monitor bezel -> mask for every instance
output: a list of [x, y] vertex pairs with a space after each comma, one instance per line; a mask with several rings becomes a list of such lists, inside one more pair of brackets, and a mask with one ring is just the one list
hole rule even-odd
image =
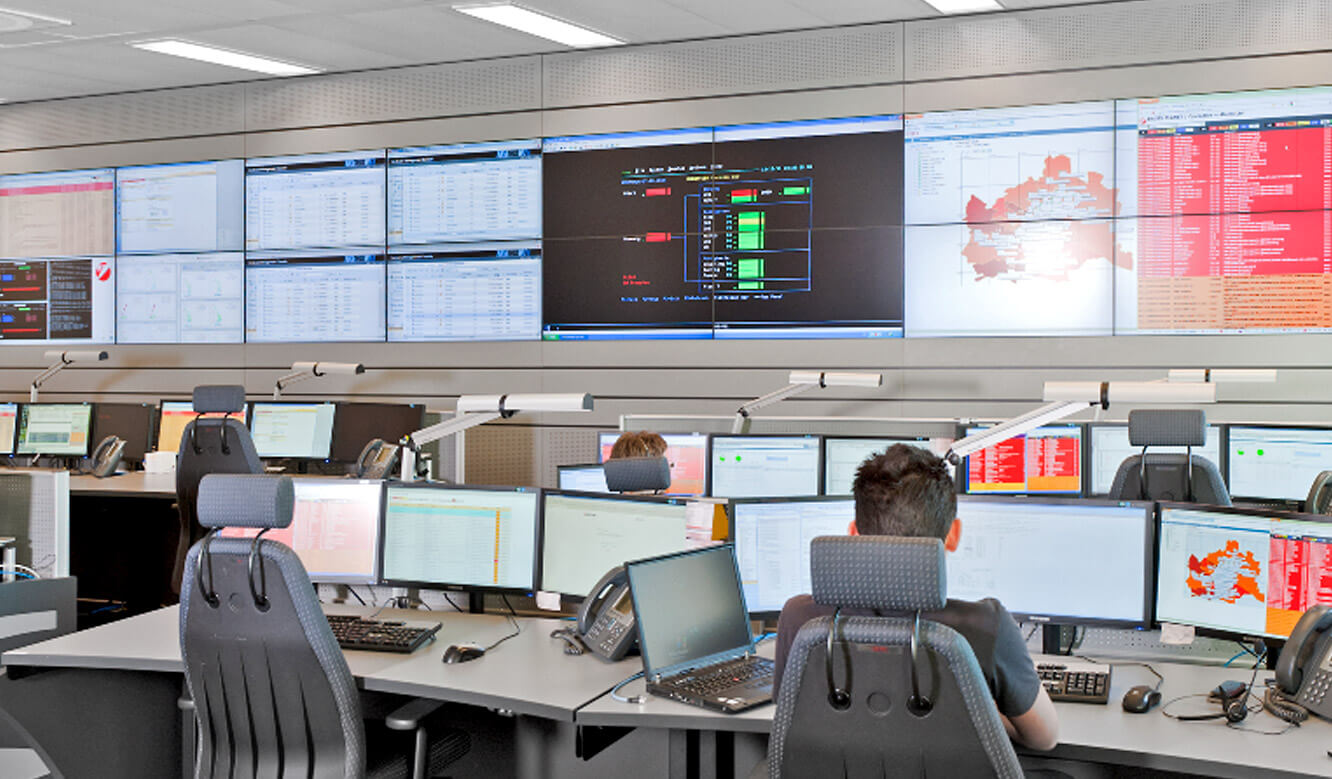
[[[38, 402], [36, 403], [20, 403], [15, 425], [14, 441], [12, 449], [14, 456], [63, 457], [88, 457], [92, 446], [93, 404], [89, 402]], [[82, 452], [19, 451], [22, 440], [18, 432], [24, 427], [27, 417], [29, 408], [34, 406], [52, 406], [85, 407], [88, 411], [87, 433], [85, 437], [85, 445]]]
[[[1332, 425], [1296, 424], [1230, 423], [1225, 426], [1226, 432], [1222, 450], [1225, 463], [1218, 463], [1229, 491], [1231, 484], [1231, 469], [1233, 465], [1231, 454], [1231, 431], [1235, 428], [1244, 428], [1268, 430], [1312, 430], [1327, 431], [1329, 440], [1332, 440]], [[1291, 513], [1303, 513], [1306, 507], [1307, 493], [1304, 498], [1294, 499], [1276, 498], [1267, 496], [1235, 494], [1232, 490], [1230, 498], [1261, 503], [1263, 507], [1274, 506], [1290, 507], [1276, 510]]]
[[[419, 416], [415, 429], [409, 432], [416, 432], [425, 427], [426, 404], [417, 403], [387, 403], [369, 402], [363, 403], [351, 401], [335, 401], [335, 406], [333, 423], [330, 436], [329, 457], [324, 459], [329, 462], [356, 462], [355, 456], [349, 460], [340, 460], [335, 456], [338, 454], [342, 436], [346, 436], [346, 431], [340, 423], [342, 411], [346, 407], [369, 406], [381, 407], [390, 406], [409, 408], [419, 410]], [[399, 444], [398, 440], [386, 441], [387, 444]], [[361, 442], [362, 448], [369, 441]]]
[[[586, 492], [584, 491], [566, 490], [560, 486], [560, 476], [566, 471], [579, 470], [602, 469], [604, 474], [603, 463], [591, 463], [589, 464], [565, 464], [556, 466], [557, 474], [556, 486], [553, 491], [562, 492]], [[618, 493], [593, 493], [591, 494], [616, 494]]]
[[[536, 591], [536, 585], [540, 580], [540, 571], [543, 542], [543, 490], [537, 487], [481, 485], [448, 485], [435, 482], [414, 482], [386, 481], [381, 491], [379, 539], [377, 545], [377, 563], [381, 586], [412, 587], [449, 592], [530, 595]], [[468, 584], [456, 582], [436, 582], [406, 579], [387, 578], [384, 566], [388, 515], [387, 510], [390, 490], [398, 488], [412, 490], [477, 491], [534, 494], [534, 549], [530, 587], [508, 587]]]
[[[1098, 493], [1093, 491], [1092, 469], [1095, 455], [1094, 432], [1097, 428], [1127, 428], [1127, 421], [1120, 422], [1085, 422], [1086, 428], [1083, 451], [1084, 495], [1089, 498], [1106, 498], [1109, 493]], [[1215, 463], [1228, 487], [1229, 483], [1228, 462], [1228, 424], [1208, 422], [1207, 427], [1210, 436], [1214, 431], [1217, 437], [1219, 458]], [[1196, 447], [1194, 453], [1202, 456]]]
[[[97, 430], [97, 415], [103, 408], [112, 407], [128, 408], [133, 407], [147, 411], [147, 430], [139, 430], [139, 434], [145, 436], [144, 455], [155, 450], [157, 439], [159, 408], [157, 404], [119, 402], [103, 403], [93, 403], [92, 420], [90, 427], [90, 441], [95, 438], [99, 441], [104, 438], [103, 431]], [[122, 459], [132, 462], [141, 462], [143, 457], [132, 457], [122, 454]], [[110, 435], [115, 433], [106, 433]]]
[[[1088, 424], [1083, 422], [1053, 422], [1032, 429], [1053, 428], [1079, 429], [1079, 450], [1077, 459], [1079, 470], [1079, 488], [1075, 491], [1041, 492], [1021, 491], [999, 491], [971, 492], [970, 473], [969, 465], [972, 455], [963, 458], [955, 474], [959, 495], [975, 496], [979, 497], [994, 496], [1045, 498], [1088, 498], [1088, 481], [1086, 465], [1086, 453], [1088, 437]], [[976, 428], [983, 429], [1001, 424], [1001, 422], [975, 422], [959, 426], [958, 441], [967, 436], [969, 430]], [[1024, 439], [1028, 433], [1021, 433]]]
[[[1098, 507], [1134, 507], [1143, 511], [1143, 569], [1141, 573], [1143, 585], [1142, 620], [1088, 617], [1077, 615], [1016, 611], [1009, 611], [1017, 621], [1043, 625], [1072, 625], [1090, 627], [1145, 630], [1155, 626], [1157, 553], [1159, 517], [1158, 503], [1151, 501], [1121, 501], [1091, 498], [1033, 496], [1000, 494], [958, 495], [960, 517], [962, 503], [987, 501], [1009, 503], [1017, 505], [1064, 505], [1077, 508]], [[965, 536], [967, 526], [964, 520], [962, 530]]]
[[821, 495], [826, 495], [830, 497], [841, 497], [850, 496], [852, 493], [840, 494], [828, 494], [829, 484], [829, 472], [828, 446], [830, 441], [890, 441], [894, 444], [899, 443], [924, 443], [929, 444], [933, 441], [930, 436], [922, 435], [890, 435], [876, 436], [828, 435], [822, 435], [820, 458], [822, 462], [821, 489]]
[[247, 401], [245, 409], [246, 427], [253, 441], [254, 437], [254, 425], [257, 419], [255, 408], [260, 405], [270, 406], [323, 405], [332, 407], [334, 417], [330, 426], [329, 441], [328, 449], [324, 456], [276, 455], [266, 454], [259, 450], [258, 441], [254, 442], [257, 456], [263, 460], [283, 460], [313, 462], [331, 462], [330, 458], [333, 450], [333, 436], [336, 425], [337, 403], [332, 401], [262, 400]]
[[8, 449], [0, 452], [0, 457], [11, 457], [16, 456], [17, 442], [17, 437], [20, 419], [22, 403], [16, 402], [9, 402], [7, 403], [0, 403], [0, 406], [7, 405], [14, 407], [14, 420], [8, 445]]
[[545, 589], [545, 581], [546, 511], [547, 496], [567, 497], [589, 499], [649, 503], [686, 506], [694, 500], [687, 496], [669, 495], [634, 495], [619, 493], [604, 493], [556, 489], [541, 491], [540, 502], [539, 530], [540, 542], [537, 552], [537, 561], [538, 575], [536, 581], [540, 583], [542, 592], [558, 592], [561, 596], [561, 600], [571, 603], [580, 603], [585, 600], [589, 593], [572, 593]]
[[[812, 495], [788, 496], [762, 496], [779, 498], [788, 497], [820, 497], [824, 490], [823, 435], [810, 433], [781, 433], [735, 434], [727, 434], [709, 434], [707, 452], [708, 463], [706, 477], [706, 497], [714, 497], [714, 476], [716, 469], [713, 461], [716, 440], [733, 438], [756, 439], [788, 438], [795, 439], [816, 439], [816, 458], [816, 493]], [[726, 500], [733, 499], [727, 496]]]

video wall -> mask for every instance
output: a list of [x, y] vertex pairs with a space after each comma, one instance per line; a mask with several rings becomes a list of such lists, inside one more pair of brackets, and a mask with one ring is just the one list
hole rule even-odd
[[174, 343], [822, 338], [1332, 332], [1332, 86], [578, 136], [0, 176], [0, 339], [23, 342]]

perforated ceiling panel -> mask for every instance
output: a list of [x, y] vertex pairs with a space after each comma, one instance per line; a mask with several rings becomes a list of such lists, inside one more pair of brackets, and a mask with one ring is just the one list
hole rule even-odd
[[239, 85], [222, 85], [19, 104], [0, 107], [0, 149], [11, 150], [228, 133], [243, 131], [243, 87]]
[[545, 56], [544, 67], [544, 90], [547, 108], [791, 90], [837, 86], [891, 83], [901, 80], [901, 25], [883, 25], [701, 41]]
[[[1083, 68], [1326, 49], [1332, 37], [1332, 4], [1319, 0], [1143, 0], [1139, 2], [1112, 3], [906, 23], [905, 35], [905, 73], [908, 81]], [[1313, 73], [1310, 81], [1326, 80]]]
[[286, 81], [247, 84], [247, 129], [262, 130], [463, 115], [539, 108], [540, 102], [540, 62], [537, 56], [486, 61], [453, 63]]

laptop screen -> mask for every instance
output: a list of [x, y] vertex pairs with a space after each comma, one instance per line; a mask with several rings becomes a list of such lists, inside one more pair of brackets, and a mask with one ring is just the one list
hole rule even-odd
[[708, 664], [721, 660], [725, 654], [740, 654], [751, 646], [752, 640], [746, 607], [740, 585], [733, 546], [722, 545], [629, 563], [627, 568], [639, 633], [644, 670], [649, 679], [660, 674], [670, 675], [674, 666]]

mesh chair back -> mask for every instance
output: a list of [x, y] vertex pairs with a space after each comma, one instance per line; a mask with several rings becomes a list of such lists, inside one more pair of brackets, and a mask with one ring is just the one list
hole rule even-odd
[[613, 492], [628, 492], [659, 491], [668, 489], [671, 482], [670, 464], [665, 456], [655, 457], [632, 457], [607, 460], [603, 465], [607, 488]]
[[[1120, 465], [1113, 480], [1109, 496], [1113, 500], [1156, 500], [1190, 502], [1227, 506], [1231, 504], [1229, 493], [1215, 463], [1197, 454], [1161, 454], [1148, 451], [1125, 459]], [[1129, 413], [1128, 430], [1131, 445], [1140, 447], [1163, 446], [1200, 447], [1206, 445], [1207, 427], [1205, 413], [1200, 410], [1134, 410]]]

